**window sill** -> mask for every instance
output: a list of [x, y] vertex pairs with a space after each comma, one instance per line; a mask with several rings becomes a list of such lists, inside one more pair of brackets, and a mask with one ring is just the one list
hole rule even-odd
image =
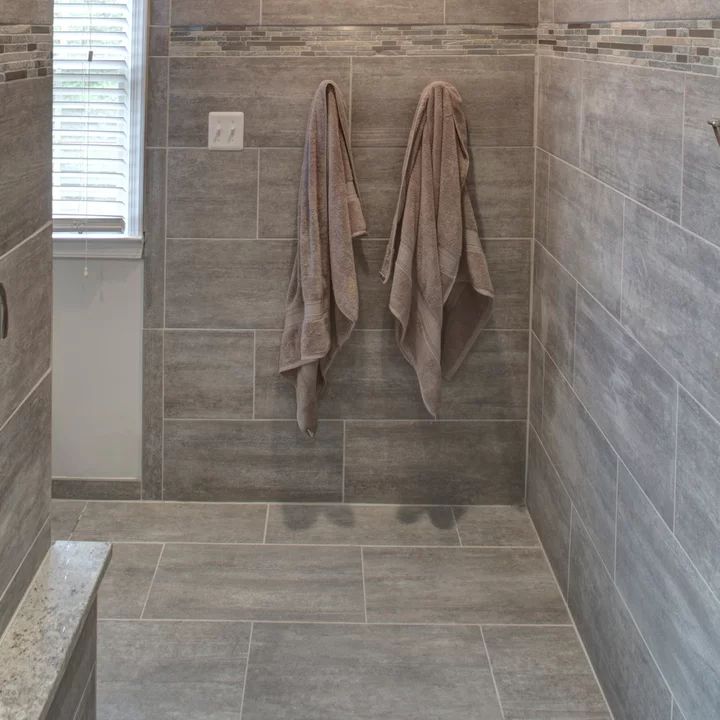
[[63, 259], [81, 258], [94, 259], [116, 259], [120, 260], [141, 259], [143, 255], [144, 241], [143, 237], [121, 237], [96, 234], [79, 235], [68, 233], [53, 233], [53, 257]]

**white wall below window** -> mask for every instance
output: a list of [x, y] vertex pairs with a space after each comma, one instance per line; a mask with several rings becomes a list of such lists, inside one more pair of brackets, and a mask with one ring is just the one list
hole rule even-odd
[[53, 476], [96, 479], [111, 478], [139, 478], [141, 470], [142, 395], [142, 333], [143, 261], [88, 260], [89, 277], [83, 276], [84, 260], [56, 259], [54, 264], [53, 355], [53, 417], [52, 460]]

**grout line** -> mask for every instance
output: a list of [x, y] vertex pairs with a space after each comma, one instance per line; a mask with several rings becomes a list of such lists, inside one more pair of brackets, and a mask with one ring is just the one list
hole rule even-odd
[[256, 188], [256, 232], [255, 241], [260, 238], [260, 191], [261, 173], [261, 150], [258, 146], [257, 151], [257, 165]]
[[251, 619], [201, 618], [144, 618], [110, 617], [105, 616], [98, 619], [99, 623], [106, 622], [121, 623], [227, 623], [265, 625], [335, 625], [401, 627], [444, 627], [503, 628], [574, 628], [574, 623], [477, 623], [440, 622], [436, 623], [422, 622], [368, 622], [353, 620], [305, 620], [289, 619], [285, 620]]
[[455, 512], [453, 507], [451, 505], [450, 510], [455, 527], [457, 534], [458, 539], [459, 547], [463, 547], [463, 544], [457, 519]]
[[265, 522], [263, 536], [263, 544], [267, 544], [267, 534], [269, 521], [270, 509], [270, 503], [267, 504]]
[[579, 282], [571, 275], [575, 281], [574, 313], [573, 322], [573, 336], [572, 355], [571, 388], [575, 387], [576, 364], [577, 332], [577, 313], [579, 297]]
[[[566, 592], [565, 597], [569, 599], [570, 589], [570, 583], [571, 575], [570, 570], [571, 566], [570, 561], [572, 546], [573, 516], [577, 513], [571, 496], [568, 494], [570, 498], [570, 515], [568, 537], [568, 562], [566, 582]], [[569, 613], [569, 606], [568, 611]]]
[[[466, 423], [471, 425], [496, 423], [511, 424], [522, 424], [526, 423], [526, 418], [509, 419], [505, 418], [444, 418], [437, 420], [427, 417], [419, 418], [389, 418], [374, 417], [370, 418], [321, 418], [319, 423], [329, 425], [349, 422], [354, 423], [372, 424], [383, 423], [405, 423], [409, 424], [426, 423], [446, 423]], [[252, 418], [182, 417], [170, 417], [164, 419], [168, 422], [208, 422], [227, 423], [250, 422]], [[293, 418], [287, 417], [283, 418], [255, 418], [254, 422], [281, 423], [297, 423]]]
[[155, 580], [166, 545], [163, 543], [160, 551], [156, 565], [147, 593], [140, 616], [140, 619], [145, 619], [144, 616], [149, 599]]
[[30, 242], [42, 233], [52, 226], [52, 222], [49, 221], [19, 242], [12, 247], [0, 256], [0, 261], [4, 260], [12, 253], [16, 251]]
[[486, 656], [487, 659], [492, 681], [502, 718], [505, 720], [505, 714], [498, 686], [496, 680], [491, 659], [482, 625], [480, 625], [480, 631]]
[[239, 720], [242, 720], [245, 696], [247, 687], [247, 683], [250, 661], [252, 643], [252, 639], [254, 628], [254, 620], [250, 625], [250, 629], [248, 643], [248, 648], [243, 683], [243, 689], [241, 699], [239, 715]]
[[614, 547], [613, 568], [612, 578], [614, 584], [617, 571], [617, 558], [618, 536], [619, 497], [620, 477], [620, 468], [621, 462], [618, 456], [616, 458], [616, 487], [615, 500], [616, 504], [615, 513]]
[[0, 433], [4, 430], [23, 407], [25, 404], [37, 390], [40, 386], [51, 374], [51, 370], [49, 367], [37, 382], [33, 386], [27, 394], [18, 404], [13, 410], [5, 421], [0, 426]]
[[313, 548], [331, 548], [344, 549], [361, 548], [365, 550], [437, 550], [460, 551], [465, 550], [520, 551], [539, 551], [539, 544], [531, 545], [484, 545], [464, 544], [460, 546], [453, 544], [440, 544], [432, 545], [422, 544], [404, 545], [356, 543], [304, 543], [270, 542], [257, 541], [253, 542], [231, 542], [168, 540], [106, 539], [102, 540], [83, 538], [82, 542], [111, 542], [117, 545], [141, 545], [186, 546], [223, 547], [232, 548], [236, 547], [247, 548], [279, 547], [312, 549]]
[[[72, 720], [80, 720], [81, 716], [79, 714], [84, 702], [89, 698], [88, 692], [91, 686], [91, 683], [94, 679], [97, 683], [96, 676], [96, 663], [93, 663], [84, 686], [74, 714]], [[83, 713], [83, 717], [87, 717]]]
[[342, 468], [341, 473], [342, 477], [341, 480], [342, 484], [341, 491], [341, 502], [345, 504], [345, 483], [346, 461], [346, 422], [344, 419], [342, 423], [343, 431], [342, 456]]
[[678, 457], [678, 444], [679, 420], [680, 398], [680, 384], [676, 382], [675, 431], [674, 456], [673, 483], [673, 504], [672, 525], [671, 529], [674, 535], [676, 530], [677, 506], [677, 479]]
[[252, 419], [255, 420], [256, 418], [256, 381], [257, 361], [256, 357], [257, 349], [257, 333], [253, 330], [253, 363], [252, 372], [253, 382], [252, 405]]
[[366, 587], [365, 570], [364, 555], [364, 551], [363, 547], [360, 547], [361, 570], [362, 578], [363, 591], [364, 611], [364, 623], [368, 625], [367, 598]]
[[[88, 506], [88, 501], [85, 502], [73, 525], [73, 527], [68, 536], [67, 540], [72, 540], [72, 536], [75, 531], [80, 523], [80, 519], [81, 520]], [[61, 499], [60, 502], [64, 502]]]
[[685, 167], [685, 126], [687, 98], [687, 74], [683, 75], [683, 97], [681, 123], [681, 140], [680, 163], [680, 176], [679, 199], [679, 221], [681, 225], [684, 218], [684, 205], [683, 201], [684, 195]]
[[620, 283], [620, 298], [619, 319], [621, 324], [623, 324], [623, 308], [624, 292], [625, 248], [625, 229], [627, 210], [627, 199], [623, 197], [622, 210], [622, 226], [621, 249]]

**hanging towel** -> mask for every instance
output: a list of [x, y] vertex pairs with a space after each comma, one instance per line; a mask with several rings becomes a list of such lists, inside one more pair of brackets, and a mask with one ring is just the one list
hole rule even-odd
[[351, 156], [346, 107], [339, 88], [333, 82], [325, 81], [319, 86], [312, 103], [307, 129], [298, 205], [298, 232], [297, 251], [288, 292], [284, 327], [280, 349], [280, 373], [295, 384], [298, 426], [312, 438], [316, 433], [318, 395], [325, 385], [328, 370], [336, 354], [351, 334], [358, 317], [359, 299], [352, 238], [365, 234], [366, 230]]
[[440, 405], [442, 378], [451, 378], [459, 368], [489, 317], [493, 301], [494, 291], [467, 187], [469, 164], [466, 123], [459, 92], [448, 82], [434, 82], [423, 90], [414, 119], [405, 156], [399, 200], [381, 273], [384, 283], [392, 277], [390, 309], [396, 320], [396, 335], [399, 348], [416, 373], [425, 406], [433, 417], [437, 417]]

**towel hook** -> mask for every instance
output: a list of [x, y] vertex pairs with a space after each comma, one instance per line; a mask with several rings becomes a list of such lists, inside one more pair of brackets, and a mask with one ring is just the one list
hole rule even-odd
[[715, 118], [717, 119], [712, 119], [707, 122], [713, 128], [714, 133], [719, 145], [720, 143], [720, 118]]

